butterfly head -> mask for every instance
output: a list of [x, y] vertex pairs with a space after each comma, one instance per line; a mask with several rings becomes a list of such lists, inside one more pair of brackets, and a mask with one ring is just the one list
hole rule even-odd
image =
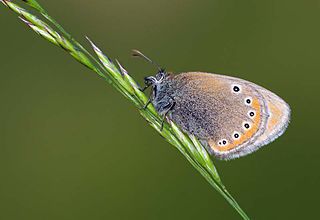
[[149, 76], [144, 78], [144, 81], [145, 85], [155, 87], [153, 86], [158, 85], [162, 83], [165, 78], [166, 78], [167, 74], [164, 69], [160, 69], [156, 74], [155, 76]]

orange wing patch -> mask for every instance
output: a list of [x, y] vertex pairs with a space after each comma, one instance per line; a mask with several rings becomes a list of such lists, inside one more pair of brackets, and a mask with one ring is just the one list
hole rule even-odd
[[290, 110], [288, 106], [285, 102], [280, 99], [272, 99], [267, 100], [267, 106], [269, 114], [269, 117], [267, 121], [266, 129], [262, 135], [257, 139], [257, 143], [255, 143], [259, 145], [262, 144], [266, 144], [278, 137], [284, 130], [288, 123], [290, 115]]
[[267, 128], [266, 132], [273, 130], [279, 123], [280, 122], [282, 117], [283, 117], [284, 112], [283, 112], [276, 106], [272, 103], [268, 103], [268, 109], [270, 113], [270, 117], [267, 124]]
[[[213, 140], [209, 140], [208, 143], [209, 145], [212, 149], [213, 150], [217, 152], [226, 152], [236, 148], [237, 147], [251, 139], [256, 133], [259, 130], [261, 122], [261, 116], [262, 118], [261, 111], [261, 106], [258, 99], [253, 99], [252, 101], [252, 105], [251, 107], [255, 110], [256, 114], [256, 115], [251, 126], [248, 130], [243, 129], [243, 133], [238, 140], [233, 140], [233, 141], [225, 146], [220, 146]], [[230, 131], [230, 137], [231, 135], [233, 131]]]

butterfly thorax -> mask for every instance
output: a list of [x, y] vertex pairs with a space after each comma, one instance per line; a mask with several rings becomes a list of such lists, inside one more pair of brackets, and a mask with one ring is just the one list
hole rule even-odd
[[171, 81], [172, 75], [166, 73], [165, 77], [162, 80], [157, 82], [152, 85], [153, 89], [152, 98], [152, 103], [155, 107], [158, 113], [162, 115], [167, 112], [170, 105], [174, 100], [173, 96], [175, 92], [175, 88], [173, 86], [172, 79]]

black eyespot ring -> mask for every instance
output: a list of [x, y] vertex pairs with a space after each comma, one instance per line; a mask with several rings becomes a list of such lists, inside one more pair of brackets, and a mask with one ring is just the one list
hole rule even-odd
[[237, 93], [238, 92], [240, 91], [240, 88], [237, 86], [233, 86], [233, 91]]
[[250, 97], [246, 97], [244, 101], [245, 105], [250, 106], [252, 103], [252, 98]]
[[218, 145], [223, 146], [227, 145], [228, 143], [229, 142], [225, 139], [223, 139], [219, 141], [218, 144]]
[[250, 125], [247, 123], [245, 123], [244, 126], [247, 130], [248, 129], [250, 128]]
[[249, 114], [250, 117], [254, 117], [255, 115], [256, 114], [252, 111], [250, 111]]
[[235, 139], [237, 139], [241, 136], [237, 133], [233, 133], [235, 134], [233, 135]]

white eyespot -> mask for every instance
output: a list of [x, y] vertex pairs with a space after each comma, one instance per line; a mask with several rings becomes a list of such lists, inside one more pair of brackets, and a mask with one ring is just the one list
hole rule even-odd
[[246, 105], [250, 106], [252, 103], [252, 98], [250, 97], [246, 97], [245, 100], [244, 100]]
[[231, 88], [233, 93], [241, 93], [242, 88], [241, 87], [240, 85], [232, 85]]
[[224, 139], [223, 139], [219, 141], [218, 144], [220, 146], [226, 146], [228, 144], [228, 140]]
[[250, 118], [254, 118], [256, 116], [256, 112], [254, 110], [250, 110], [248, 113], [248, 115]]
[[240, 138], [240, 133], [235, 131], [232, 136], [234, 140], [236, 140]]
[[249, 122], [245, 122], [247, 121], [243, 122], [243, 124], [242, 125], [245, 130], [249, 130], [251, 127], [251, 123]]

